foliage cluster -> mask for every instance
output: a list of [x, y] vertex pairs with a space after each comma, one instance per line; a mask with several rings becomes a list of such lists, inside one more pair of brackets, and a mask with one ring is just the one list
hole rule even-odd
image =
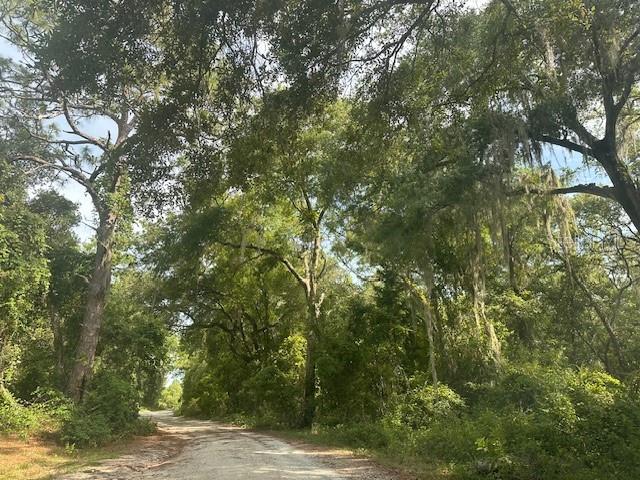
[[28, 437], [34, 435], [55, 435], [72, 414], [73, 408], [72, 403], [57, 391], [38, 391], [35, 400], [28, 404], [20, 403], [5, 387], [0, 387], [0, 434], [15, 434], [21, 437]]
[[[564, 367], [526, 364], [520, 367], [513, 367], [499, 383], [468, 386], [470, 394], [467, 408], [454, 414], [451, 409], [452, 390], [440, 386], [439, 408], [432, 410], [432, 419], [417, 425], [410, 417], [402, 424], [395, 414], [376, 422], [345, 424], [330, 427], [322, 426], [307, 436], [310, 440], [366, 449], [398, 464], [408, 464], [427, 470], [448, 470], [455, 478], [474, 479], [561, 479], [572, 478], [588, 480], [607, 478], [635, 478], [640, 470], [640, 464], [633, 452], [640, 442], [636, 427], [640, 414], [640, 403], [632, 392], [606, 373], [595, 370], [575, 370]], [[415, 408], [415, 403], [410, 401], [404, 408]], [[436, 398], [432, 389], [428, 398]], [[455, 396], [457, 406], [460, 397]]]
[[158, 408], [171, 410], [175, 412], [180, 410], [182, 399], [182, 391], [183, 391], [181, 382], [177, 380], [173, 380], [170, 384], [166, 386], [162, 389], [158, 403]]
[[82, 403], [75, 408], [72, 414], [60, 429], [60, 439], [63, 444], [81, 448], [101, 446], [118, 438], [134, 434], [139, 435], [149, 434], [155, 432], [155, 426], [147, 419], [141, 419], [138, 415], [140, 398], [139, 394], [131, 383], [110, 373], [105, 372], [97, 376]]
[[61, 444], [73, 449], [101, 446], [123, 437], [134, 435], [147, 435], [155, 432], [155, 424], [144, 418], [139, 418], [139, 394], [130, 383], [111, 374], [103, 373], [96, 377], [82, 404], [76, 405], [60, 392], [53, 390], [38, 390], [29, 403], [17, 401], [7, 389], [1, 388], [0, 411], [0, 434], [17, 435], [22, 438], [35, 437], [44, 437], [56, 440]]

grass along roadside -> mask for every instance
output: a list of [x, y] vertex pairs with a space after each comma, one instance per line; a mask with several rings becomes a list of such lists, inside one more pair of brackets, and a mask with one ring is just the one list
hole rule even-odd
[[135, 442], [135, 438], [130, 441], [98, 448], [78, 450], [67, 449], [58, 445], [52, 441], [39, 438], [29, 438], [25, 439], [14, 436], [1, 435], [0, 440], [0, 479], [7, 480], [40, 480], [51, 479], [58, 475], [70, 473], [95, 464], [103, 460], [116, 457], [123, 454], [130, 449], [130, 443]]

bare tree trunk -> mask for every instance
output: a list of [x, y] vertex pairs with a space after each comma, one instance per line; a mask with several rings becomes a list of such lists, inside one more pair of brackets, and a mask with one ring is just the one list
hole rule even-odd
[[[322, 274], [320, 270], [321, 244], [321, 223], [325, 211], [321, 210], [313, 225], [315, 233], [309, 255], [305, 260], [306, 277], [305, 282], [305, 293], [308, 311], [306, 330], [306, 338], [307, 342], [305, 360], [305, 369], [301, 426], [306, 427], [312, 426], [315, 417], [316, 403], [316, 362], [318, 334], [321, 319], [324, 296], [318, 292], [318, 281]], [[309, 212], [313, 212], [311, 201], [305, 196]]]
[[306, 336], [305, 369], [304, 376], [303, 399], [302, 415], [300, 423], [302, 427], [308, 427], [312, 426], [315, 417], [316, 403], [316, 340], [314, 332], [309, 331]]
[[87, 385], [91, 378], [97, 345], [108, 293], [111, 285], [111, 276], [113, 249], [117, 216], [114, 212], [110, 211], [101, 216], [97, 237], [97, 243], [95, 261], [93, 271], [89, 281], [87, 301], [75, 354], [74, 362], [72, 367], [67, 386], [67, 392], [76, 403], [81, 400]]
[[408, 277], [404, 277], [404, 282], [411, 291], [413, 295], [418, 301], [423, 311], [428, 348], [429, 362], [429, 370], [431, 374], [433, 385], [438, 384], [438, 379], [436, 363], [436, 352], [434, 334], [434, 318], [435, 316], [431, 298], [431, 294], [433, 289], [433, 271], [431, 266], [429, 266], [424, 276], [427, 288], [418, 286]]
[[305, 360], [304, 381], [302, 415], [300, 423], [302, 427], [308, 427], [312, 426], [315, 416], [316, 404], [316, 388], [317, 338], [317, 334], [321, 313], [322, 297], [318, 298], [318, 295], [315, 284], [315, 273], [309, 276], [309, 283], [310, 287], [307, 294], [308, 310], [308, 314], [306, 330], [306, 347]]
[[434, 337], [434, 316], [433, 307], [431, 299], [433, 289], [434, 279], [433, 266], [430, 264], [425, 275], [425, 281], [427, 288], [426, 294], [423, 299], [423, 303], [425, 314], [425, 322], [429, 353], [429, 364], [433, 385], [438, 385], [438, 378], [436, 366], [435, 346]]
[[598, 161], [604, 168], [613, 185], [614, 196], [629, 217], [638, 232], [640, 232], [640, 192], [627, 167], [619, 158], [617, 152], [617, 148], [614, 140], [605, 139], [594, 144], [593, 151], [595, 156]]
[[432, 312], [430, 307], [425, 308], [425, 318], [427, 337], [429, 348], [429, 363], [433, 386], [438, 384], [438, 378], [436, 366], [435, 351], [433, 320]]
[[56, 363], [55, 368], [56, 382], [63, 383], [64, 373], [64, 340], [62, 332], [62, 327], [59, 315], [54, 306], [50, 302], [49, 307], [49, 312], [51, 325], [53, 336], [53, 344]]

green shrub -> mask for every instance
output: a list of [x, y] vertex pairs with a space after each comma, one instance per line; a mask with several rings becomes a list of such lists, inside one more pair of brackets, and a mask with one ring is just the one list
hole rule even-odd
[[0, 433], [15, 434], [25, 437], [32, 435], [39, 435], [57, 430], [69, 415], [72, 407], [70, 401], [59, 392], [52, 390], [40, 390], [33, 393], [34, 401], [29, 404], [23, 404], [16, 400], [9, 391], [0, 386]]
[[100, 446], [106, 444], [114, 438], [114, 432], [106, 416], [99, 413], [88, 413], [85, 409], [79, 408], [64, 425], [61, 430], [60, 439], [64, 445], [72, 445], [78, 448], [90, 448]]
[[[640, 478], [640, 464], [635, 453], [640, 447], [640, 434], [636, 428], [640, 423], [640, 405], [635, 397], [629, 394], [620, 382], [601, 371], [585, 369], [577, 371], [567, 368], [524, 365], [508, 370], [496, 385], [484, 388], [484, 397], [460, 420], [432, 426], [421, 438], [421, 449], [446, 461], [458, 463], [469, 478], [564, 480], [565, 479]], [[475, 442], [472, 448], [469, 442], [469, 437]]]
[[24, 435], [33, 430], [37, 425], [39, 420], [40, 412], [35, 409], [31, 409], [19, 403], [4, 387], [0, 386], [0, 432], [5, 433], [12, 433]]
[[637, 454], [640, 449], [640, 403], [635, 392], [602, 371], [587, 369], [577, 370], [555, 366], [528, 365], [509, 368], [496, 383], [475, 386], [471, 389], [476, 401], [465, 404], [455, 392], [446, 386], [416, 388], [397, 398], [388, 415], [378, 424], [357, 424], [318, 428], [318, 433], [324, 438], [353, 447], [373, 449], [400, 462], [423, 463], [428, 470], [435, 464], [445, 468], [453, 478], [473, 480], [598, 480], [610, 478], [629, 480], [640, 478], [640, 459]]
[[332, 442], [349, 446], [355, 448], [365, 448], [382, 449], [390, 446], [392, 433], [386, 426], [378, 423], [357, 423], [359, 424], [339, 425], [331, 427], [320, 427], [316, 433], [324, 437], [330, 438]]
[[139, 404], [139, 394], [130, 382], [108, 372], [99, 373], [94, 379], [91, 388], [87, 393], [80, 408], [90, 415], [103, 416], [113, 431], [117, 433], [127, 431], [128, 427], [138, 418]]
[[141, 436], [146, 436], [151, 435], [157, 432], [157, 424], [148, 418], [139, 418], [130, 426], [129, 432], [134, 435]]
[[219, 381], [220, 377], [211, 371], [210, 367], [206, 362], [202, 362], [186, 372], [183, 384], [183, 399], [179, 413], [190, 416], [217, 418], [223, 417], [228, 414], [228, 406], [230, 402], [229, 394]]
[[87, 393], [82, 403], [78, 406], [62, 427], [60, 437], [64, 444], [82, 448], [93, 447], [103, 445], [117, 438], [134, 434], [147, 434], [155, 432], [155, 425], [147, 419], [138, 419], [139, 397], [137, 392], [131, 383], [109, 372], [102, 372], [94, 378], [91, 388]]
[[397, 397], [394, 407], [386, 420], [393, 425], [409, 427], [413, 429], [428, 428], [432, 423], [459, 416], [465, 410], [465, 401], [454, 391], [444, 384], [434, 385], [425, 385], [411, 390], [405, 394]]
[[297, 402], [299, 389], [294, 379], [275, 365], [271, 365], [261, 369], [243, 383], [240, 397], [244, 399], [242, 405], [243, 413], [253, 417], [257, 425], [273, 426], [280, 425], [293, 425], [297, 420], [299, 408]]

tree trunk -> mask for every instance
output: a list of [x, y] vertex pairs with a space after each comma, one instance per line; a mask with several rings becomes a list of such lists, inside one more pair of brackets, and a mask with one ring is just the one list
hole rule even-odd
[[429, 347], [429, 363], [433, 386], [438, 384], [438, 378], [436, 366], [435, 351], [434, 333], [432, 312], [430, 307], [426, 307], [425, 312], [426, 330], [428, 343]]
[[432, 266], [428, 266], [424, 276], [425, 287], [420, 287], [413, 282], [409, 277], [404, 277], [404, 282], [422, 308], [428, 347], [429, 365], [429, 369], [432, 379], [434, 385], [438, 384], [438, 379], [436, 363], [436, 351], [434, 335], [434, 317], [436, 316], [432, 302], [433, 282], [433, 271]]
[[321, 253], [321, 237], [320, 224], [323, 214], [322, 212], [318, 221], [314, 224], [315, 236], [309, 255], [305, 261], [306, 267], [305, 295], [308, 309], [306, 332], [306, 338], [307, 342], [305, 360], [305, 369], [303, 399], [301, 422], [302, 427], [311, 427], [315, 418], [316, 402], [316, 352], [319, 328], [324, 297], [318, 290], [318, 279], [323, 274], [319, 270], [319, 264]]
[[634, 181], [626, 165], [618, 157], [615, 140], [610, 141], [606, 139], [596, 142], [593, 146], [593, 152], [598, 162], [602, 165], [613, 185], [615, 198], [622, 207], [628, 216], [638, 232], [640, 232], [640, 191]]
[[111, 285], [111, 275], [113, 248], [117, 216], [112, 210], [101, 215], [100, 224], [97, 234], [97, 246], [94, 267], [89, 283], [87, 301], [75, 354], [74, 361], [67, 385], [67, 392], [76, 403], [81, 400], [92, 374], [93, 367], [100, 329], [103, 319], [107, 296]]
[[434, 280], [433, 266], [429, 263], [425, 276], [425, 282], [427, 286], [426, 296], [424, 294], [423, 302], [425, 318], [426, 330], [429, 352], [429, 366], [433, 384], [434, 385], [438, 385], [438, 377], [437, 373], [435, 352], [434, 331], [434, 314], [433, 310], [434, 306], [432, 303], [431, 298], [433, 290]]
[[303, 405], [300, 426], [304, 428], [311, 427], [315, 417], [316, 401], [316, 341], [315, 334], [310, 330], [307, 335], [307, 341], [305, 359], [304, 388], [303, 393]]
[[49, 310], [51, 326], [53, 335], [53, 344], [56, 363], [55, 367], [56, 383], [62, 386], [64, 377], [64, 341], [61, 322], [58, 313], [50, 301], [49, 306]]
[[317, 299], [317, 293], [315, 289], [315, 283], [311, 281], [312, 288], [308, 290], [308, 316], [306, 330], [306, 344], [303, 401], [302, 412], [300, 426], [306, 428], [312, 426], [315, 417], [316, 403], [316, 383], [317, 328], [321, 313], [322, 298]]

